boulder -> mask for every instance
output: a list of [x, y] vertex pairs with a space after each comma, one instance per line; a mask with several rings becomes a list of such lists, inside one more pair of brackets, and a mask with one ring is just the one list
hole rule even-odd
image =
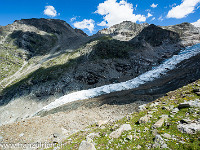
[[141, 105], [139, 107], [139, 111], [147, 110], [146, 109], [146, 104]]
[[196, 100], [191, 100], [187, 102], [191, 107], [199, 107], [200, 109], [200, 99], [194, 99]]
[[95, 146], [93, 144], [86, 141], [82, 141], [80, 145], [78, 150], [96, 150]]
[[158, 120], [153, 126], [157, 128], [161, 127], [163, 125], [164, 121], [168, 119], [168, 116], [167, 115], [163, 115], [162, 114], [161, 119]]
[[174, 108], [171, 112], [173, 114], [174, 114], [178, 113], [179, 109], [178, 108]]
[[133, 136], [131, 135], [129, 135], [125, 138], [128, 140], [132, 140]]
[[200, 96], [200, 92], [196, 92], [197, 95]]
[[153, 129], [152, 131], [152, 135], [156, 136], [158, 134], [158, 130], [157, 129]]
[[105, 124], [108, 123], [108, 120], [101, 120], [96, 123], [98, 127], [99, 126], [100, 127]]
[[182, 103], [178, 105], [178, 108], [179, 110], [185, 108], [190, 108], [190, 104], [184, 103]]
[[183, 119], [179, 121], [181, 122], [179, 123], [184, 124], [188, 124], [192, 122], [190, 119]]
[[192, 123], [188, 124], [179, 124], [177, 127], [180, 132], [190, 134], [196, 134], [199, 130], [200, 132], [200, 124], [196, 123]]
[[148, 115], [146, 115], [142, 117], [139, 119], [139, 122], [140, 124], [144, 123], [144, 124], [148, 122], [150, 118], [150, 116]]
[[120, 128], [115, 131], [114, 131], [110, 134], [110, 138], [119, 138], [124, 131], [128, 131], [132, 129], [130, 125], [131, 124], [123, 124]]
[[135, 148], [139, 149], [143, 148], [139, 145]]
[[161, 103], [157, 102], [155, 102], [151, 104], [150, 107], [153, 108], [159, 105]]
[[164, 138], [171, 139], [171, 135], [167, 133], [165, 133], [162, 135]]
[[163, 139], [160, 135], [156, 135], [154, 140], [155, 144], [152, 146], [155, 148], [168, 148], [166, 143], [165, 143]]
[[96, 137], [100, 137], [99, 133], [90, 133], [89, 136], [88, 134], [86, 138], [89, 138], [94, 139]]

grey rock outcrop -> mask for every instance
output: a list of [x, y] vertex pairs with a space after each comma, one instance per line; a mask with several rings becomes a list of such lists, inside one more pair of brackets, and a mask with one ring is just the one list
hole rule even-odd
[[148, 24], [146, 23], [140, 24], [134, 23], [130, 21], [123, 21], [122, 23], [114, 25], [109, 28], [101, 30], [96, 34], [99, 35], [109, 35], [113, 37], [115, 39], [122, 41], [128, 41], [130, 40], [140, 33], [144, 28], [148, 26]]
[[170, 134], [166, 133], [165, 133], [162, 135], [164, 138], [171, 139], [172, 136]]
[[180, 24], [169, 26], [164, 26], [161, 28], [165, 29], [170, 30], [179, 34], [181, 40], [180, 43], [181, 44], [184, 46], [188, 46], [196, 44], [200, 42], [199, 36], [200, 38], [200, 32], [199, 28], [198, 28], [191, 24], [187, 22], [185, 22]]
[[120, 128], [114, 131], [110, 134], [110, 138], [119, 138], [124, 131], [128, 131], [132, 129], [130, 125], [131, 124], [122, 124], [124, 125], [120, 126]]
[[[113, 37], [115, 39], [123, 41], [128, 41], [136, 37], [143, 29], [146, 30], [145, 28], [151, 28], [153, 32], [151, 34], [154, 32], [156, 35], [156, 36], [149, 38], [146, 36], [147, 37], [142, 39], [151, 39], [151, 43], [154, 45], [160, 45], [165, 39], [167, 43], [168, 42], [180, 42], [178, 43], [184, 46], [194, 45], [200, 42], [199, 36], [200, 37], [200, 29], [191, 24], [187, 22], [175, 25], [167, 26], [160, 26], [156, 27], [155, 25], [150, 25], [146, 23], [141, 24], [137, 24], [130, 21], [125, 21], [123, 22], [115, 25], [107, 29], [104, 29], [98, 32], [97, 35], [109, 35]], [[155, 27], [158, 29], [159, 28], [164, 30], [162, 31], [168, 31], [162, 34], [159, 32], [157, 33], [153, 31], [154, 29], [156, 32]], [[149, 29], [148, 29], [147, 34], [149, 34]], [[181, 38], [177, 38], [177, 34], [179, 37]], [[166, 37], [170, 37], [171, 38], [166, 38]], [[143, 31], [144, 33], [147, 31]], [[155, 40], [152, 39], [156, 38], [155, 39]], [[141, 35], [140, 38], [141, 40]]]
[[89, 133], [91, 134], [87, 135], [86, 140], [87, 138], [94, 139], [96, 137], [100, 137], [99, 133]]
[[162, 127], [163, 123], [164, 125], [165, 120], [169, 119], [168, 118], [168, 116], [166, 115], [165, 115], [161, 116], [161, 117], [153, 126], [156, 128]]
[[95, 146], [93, 144], [86, 141], [82, 141], [80, 145], [78, 150], [96, 150]]
[[156, 135], [155, 138], [154, 142], [156, 143], [152, 146], [155, 148], [168, 148], [167, 145], [166, 143], [165, 145], [165, 142], [161, 136], [160, 135]]
[[146, 122], [147, 124], [150, 118], [150, 115], [146, 115], [142, 117], [139, 119], [139, 123], [141, 124], [144, 123], [145, 124]]
[[177, 126], [178, 130], [182, 132], [183, 133], [192, 134], [196, 134], [199, 130], [200, 132], [200, 123], [191, 123], [189, 124], [180, 124]]

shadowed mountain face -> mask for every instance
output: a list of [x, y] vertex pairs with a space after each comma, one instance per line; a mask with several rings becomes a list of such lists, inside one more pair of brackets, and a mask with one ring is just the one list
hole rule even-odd
[[74, 30], [70, 25], [63, 21], [55, 19], [22, 19], [24, 20], [20, 20], [16, 21], [12, 24], [1, 28], [1, 35], [3, 35], [3, 40], [2, 44], [7, 43], [14, 46], [17, 46], [17, 48], [23, 49], [29, 52], [31, 56], [37, 55], [40, 54], [46, 54], [50, 53], [53, 48], [57, 46], [57, 50], [64, 50], [77, 48], [82, 43], [86, 42], [86, 39], [87, 35], [82, 31], [78, 30]]
[[131, 42], [135, 43], [140, 43], [144, 45], [145, 45], [144, 41], [145, 42], [149, 44], [154, 47], [160, 46], [164, 44], [175, 44], [179, 42], [180, 41], [180, 37], [178, 33], [174, 32], [169, 30], [163, 29], [162, 28], [152, 24], [142, 30], [135, 38], [131, 40]]
[[58, 39], [58, 41], [57, 41], [61, 48], [68, 48], [68, 49], [72, 48], [76, 48], [81, 44], [86, 41], [87, 34], [86, 34], [82, 31], [77, 29], [73, 29], [69, 24], [64, 21], [57, 19], [22, 19], [24, 20], [16, 21], [14, 23], [26, 25], [28, 26], [32, 26], [36, 28], [41, 31], [43, 31], [52, 35], [56, 36]]
[[[11, 117], [13, 122], [18, 118], [25, 118], [24, 114], [31, 114], [47, 104], [64, 95], [72, 92], [101, 86], [107, 84], [115, 83], [125, 81], [136, 77], [158, 65], [164, 60], [179, 52], [181, 48], [187, 44], [194, 44], [200, 40], [199, 30], [190, 24], [185, 24], [167, 27], [160, 27], [153, 25], [132, 23], [127, 21], [109, 28], [98, 32], [96, 35], [89, 37], [82, 31], [78, 29], [74, 29], [64, 21], [55, 19], [25, 19], [16, 21], [12, 24], [4, 27], [0, 27], [0, 61], [1, 65], [0, 72], [0, 112], [4, 118], [9, 118], [11, 114], [6, 114], [5, 110], [10, 110], [15, 107], [23, 108], [23, 115], [18, 112], [12, 112], [17, 115]], [[193, 37], [195, 41], [194, 43], [189, 39]], [[171, 80], [176, 76], [168, 78]], [[196, 79], [197, 75], [193, 77]], [[176, 33], [176, 28], [178, 29]], [[11, 100], [13, 100], [11, 105]]]
[[[193, 45], [199, 43], [200, 41], [199, 37], [200, 29], [189, 23], [183, 23], [175, 25], [169, 26], [158, 26], [152, 25], [148, 28], [149, 24], [146, 23], [142, 24], [137, 24], [129, 21], [125, 21], [121, 23], [113, 26], [107, 29], [104, 29], [98, 32], [97, 35], [108, 35], [112, 36], [112, 38], [122, 41], [128, 41], [134, 39], [139, 33], [142, 37], [141, 33], [144, 28], [143, 35], [149, 36], [146, 34], [152, 34], [153, 31], [156, 37], [152, 37], [150, 38], [155, 38], [158, 36], [164, 39], [164, 35], [166, 38], [168, 34], [169, 33], [170, 33], [170, 37], [174, 36], [178, 36], [174, 34], [174, 33], [178, 34], [181, 40], [179, 42], [180, 45], [186, 46]], [[164, 30], [160, 30], [164, 28], [166, 32], [164, 33], [167, 35], [162, 34]], [[162, 39], [158, 39], [159, 41]], [[167, 34], [167, 31], [168, 29], [168, 33]], [[156, 29], [155, 30], [155, 31], [152, 30]]]
[[56, 36], [48, 35], [49, 34], [44, 35], [36, 34], [35, 32], [31, 32], [27, 31], [28, 32], [24, 32], [21, 30], [16, 30], [18, 31], [14, 31], [11, 35], [10, 33], [10, 37], [13, 41], [14, 38], [14, 46], [15, 44], [18, 48], [23, 49], [29, 52], [29, 58], [34, 56], [37, 55], [43, 55], [48, 54], [53, 47], [56, 46], [58, 40]]

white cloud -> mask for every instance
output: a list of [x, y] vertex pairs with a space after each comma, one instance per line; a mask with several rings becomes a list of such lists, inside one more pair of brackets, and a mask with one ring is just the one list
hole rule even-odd
[[151, 20], [152, 21], [156, 19], [154, 16]]
[[158, 5], [159, 4], [154, 4], [154, 2], [151, 6], [152, 8], [156, 8]]
[[138, 5], [136, 5], [134, 9], [133, 7], [133, 10], [137, 10]]
[[72, 22], [76, 20], [77, 18], [77, 16], [74, 17], [69, 20]]
[[100, 26], [107, 26], [107, 23], [104, 21], [103, 21], [100, 23], [96, 25]]
[[168, 18], [174, 18], [179, 19], [183, 18], [192, 13], [194, 13], [195, 6], [200, 2], [200, 0], [183, 0], [181, 4], [175, 7], [174, 7], [168, 12], [167, 17]]
[[89, 19], [84, 19], [84, 20], [80, 22], [76, 22], [72, 25], [74, 25], [74, 27], [81, 29], [88, 29], [90, 32], [91, 34], [94, 29], [94, 24], [95, 24], [94, 20], [91, 19], [87, 20]]
[[164, 20], [162, 14], [158, 19], [159, 21], [163, 21]]
[[116, 1], [118, 0], [107, 0], [102, 3], [99, 4], [95, 13], [102, 15], [104, 20], [99, 24], [97, 25], [102, 25], [109, 26], [109, 27], [113, 25], [121, 23], [123, 21], [127, 21], [138, 22], [136, 21], [142, 22], [146, 21], [146, 17], [143, 15], [137, 14], [139, 15], [133, 14], [134, 9], [132, 4], [125, 1], [126, 0], [122, 0], [119, 2]]
[[145, 11], [150, 12], [151, 10], [150, 9], [146, 9]]
[[50, 17], [56, 17], [58, 15], [57, 12], [53, 6], [45, 6], [44, 14]]
[[191, 24], [195, 25], [193, 26], [200, 27], [200, 19], [195, 22]]
[[147, 18], [154, 16], [150, 13], [148, 13]]
[[175, 2], [174, 4], [168, 6], [171, 8], [177, 5]]

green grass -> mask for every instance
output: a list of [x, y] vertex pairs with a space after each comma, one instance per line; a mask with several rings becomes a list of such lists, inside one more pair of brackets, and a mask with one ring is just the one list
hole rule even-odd
[[9, 76], [13, 74], [22, 66], [23, 62], [24, 61], [22, 57], [23, 53], [14, 46], [7, 44], [3, 45], [1, 45], [0, 50], [0, 61], [1, 65], [0, 70], [0, 81]]

